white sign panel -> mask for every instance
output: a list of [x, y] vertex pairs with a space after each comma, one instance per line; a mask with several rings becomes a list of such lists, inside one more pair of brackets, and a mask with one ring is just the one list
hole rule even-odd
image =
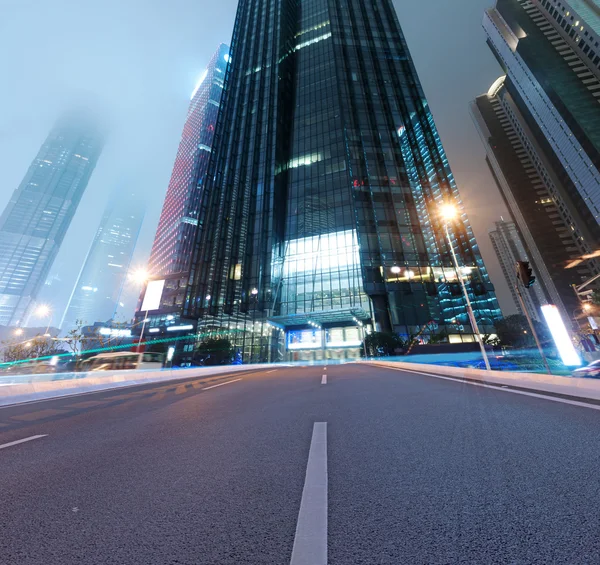
[[164, 279], [160, 280], [153, 280], [148, 282], [142, 306], [140, 310], [144, 312], [158, 310], [160, 307], [161, 298], [165, 283]]

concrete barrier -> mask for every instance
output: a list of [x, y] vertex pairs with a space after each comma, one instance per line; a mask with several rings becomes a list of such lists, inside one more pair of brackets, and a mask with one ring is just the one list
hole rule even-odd
[[360, 361], [366, 363], [381, 366], [433, 374], [443, 376], [463, 378], [480, 382], [484, 384], [505, 385], [527, 389], [533, 392], [547, 392], [584, 399], [600, 400], [600, 380], [568, 377], [534, 373], [525, 373], [502, 371], [490, 371], [475, 369], [424, 364], [418, 364], [394, 361]]
[[35, 375], [20, 375], [14, 378], [24, 382], [13, 383], [0, 381], [0, 406], [4, 406], [26, 402], [97, 391], [158, 382], [165, 382], [193, 378], [200, 378], [229, 373], [239, 373], [275, 366], [266, 364], [211, 367], [198, 367], [186, 369], [151, 371], [136, 370], [106, 371]]

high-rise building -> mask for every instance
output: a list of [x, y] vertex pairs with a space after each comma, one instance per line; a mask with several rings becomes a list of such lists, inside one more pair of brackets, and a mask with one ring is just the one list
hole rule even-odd
[[41, 287], [44, 283], [101, 152], [103, 144], [103, 138], [86, 117], [76, 114], [71, 114], [64, 117], [55, 125], [42, 146], [20, 185], [14, 192], [0, 219], [0, 325], [18, 325], [26, 323], [29, 312]]
[[117, 192], [112, 198], [104, 212], [64, 313], [60, 326], [63, 331], [67, 331], [75, 327], [77, 319], [90, 326], [95, 322], [104, 322], [113, 319], [117, 310], [145, 212], [145, 202], [125, 189]]
[[536, 283], [529, 289], [525, 289], [520, 285], [516, 273], [516, 261], [524, 261], [531, 262], [516, 226], [513, 222], [507, 222], [503, 220], [495, 222], [495, 229], [489, 232], [489, 235], [507, 283], [511, 291], [516, 309], [519, 314], [524, 314], [523, 307], [517, 293], [516, 287], [519, 287], [521, 296], [527, 312], [532, 319], [542, 322], [540, 307], [548, 302], [536, 276]]
[[[481, 332], [493, 333], [493, 320], [499, 316], [499, 308], [391, 0], [275, 0], [241, 0], [238, 7], [220, 112], [200, 211], [190, 288], [183, 314], [198, 319], [198, 333], [225, 332], [248, 361], [290, 358], [358, 357], [364, 327], [423, 337], [444, 332], [451, 341], [474, 341], [458, 277], [464, 276]], [[446, 202], [456, 205], [460, 219], [450, 226], [451, 240], [462, 268], [454, 269], [439, 207]]]
[[198, 221], [198, 211], [205, 181], [206, 171], [211, 151], [229, 54], [228, 45], [221, 44], [209, 62], [192, 94], [186, 120], [162, 210], [149, 262], [149, 270], [152, 276], [170, 275], [176, 273], [186, 273], [189, 269], [195, 232]]
[[[477, 98], [470, 108], [487, 151], [487, 160], [499, 186], [549, 301], [560, 307], [564, 316], [570, 318], [579, 301], [571, 288], [600, 273], [600, 263], [595, 255], [600, 245], [600, 135], [600, 86], [597, 50], [598, 8], [586, 0], [497, 0], [496, 6], [486, 12], [483, 25], [488, 37], [488, 43], [506, 74], [493, 84], [488, 93]], [[588, 22], [576, 12], [575, 7], [587, 14]]]

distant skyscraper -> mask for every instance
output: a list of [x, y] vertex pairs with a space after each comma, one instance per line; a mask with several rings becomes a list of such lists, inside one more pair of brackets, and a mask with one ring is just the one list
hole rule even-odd
[[[516, 225], [550, 301], [563, 308], [563, 314], [570, 317], [578, 302], [572, 288], [600, 272], [600, 263], [593, 253], [600, 248], [600, 92], [598, 46], [598, 7], [587, 0], [497, 0], [496, 7], [486, 11], [483, 24], [488, 36], [488, 43], [506, 73], [489, 90], [472, 104], [472, 112], [487, 151], [487, 159]], [[575, 12], [576, 6], [586, 12], [589, 22]]]
[[123, 286], [125, 282], [145, 212], [145, 203], [125, 189], [115, 195], [105, 210], [62, 319], [60, 326], [64, 332], [75, 327], [76, 320], [80, 320], [89, 325], [95, 322], [103, 322], [113, 318], [118, 307]]
[[[523, 309], [516, 292], [518, 281], [516, 274], [516, 261], [531, 261], [531, 260], [521, 239], [516, 226], [513, 222], [502, 221], [495, 222], [495, 230], [488, 232], [503, 272], [504, 276], [509, 287], [518, 313], [524, 314]], [[536, 283], [529, 289], [520, 286], [520, 292], [530, 317], [542, 322], [540, 306], [547, 303], [545, 296], [536, 273]]]
[[[464, 275], [481, 331], [493, 333], [493, 321], [500, 312], [391, 0], [301, 0], [297, 2], [257, 0], [239, 1], [229, 65], [200, 214], [189, 296], [184, 313], [198, 319], [198, 332], [225, 332], [248, 360], [291, 358], [358, 357], [363, 327], [409, 335], [446, 332], [451, 341], [474, 341], [458, 279]], [[457, 205], [459, 220], [451, 226], [452, 240], [462, 266], [459, 273], [454, 269], [439, 210], [445, 201]]]
[[102, 137], [86, 118], [73, 114], [62, 118], [51, 131], [20, 185], [13, 194], [9, 203], [0, 217], [0, 324], [12, 325], [25, 323], [30, 308], [47, 276], [101, 152], [103, 144]]
[[214, 136], [214, 131], [222, 92], [229, 53], [229, 49], [225, 44], [221, 44], [211, 59], [192, 94], [187, 116], [157, 230], [149, 262], [150, 273], [155, 276], [184, 272], [189, 270], [195, 232], [198, 221], [198, 211], [205, 181], [205, 176]]

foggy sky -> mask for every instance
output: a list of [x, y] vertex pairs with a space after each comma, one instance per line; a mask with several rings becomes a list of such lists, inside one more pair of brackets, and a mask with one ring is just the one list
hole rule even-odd
[[[107, 143], [50, 273], [60, 278], [43, 295], [56, 312], [54, 323], [59, 321], [110, 194], [125, 179], [133, 184], [132, 190], [146, 195], [148, 209], [133, 264], [146, 265], [193, 87], [220, 42], [229, 43], [238, 0], [104, 0], [97, 2], [66, 0], [1, 0], [0, 13], [0, 152], [0, 210], [4, 208], [59, 114], [71, 104], [86, 101], [109, 130]], [[485, 42], [480, 19], [493, 0], [395, 0], [396, 8], [473, 227], [505, 313], [512, 313], [514, 308], [487, 234], [501, 214], [508, 215], [484, 159], [484, 151], [468, 112], [468, 102], [486, 90], [502, 72]], [[137, 289], [130, 288], [124, 315], [131, 316]]]

